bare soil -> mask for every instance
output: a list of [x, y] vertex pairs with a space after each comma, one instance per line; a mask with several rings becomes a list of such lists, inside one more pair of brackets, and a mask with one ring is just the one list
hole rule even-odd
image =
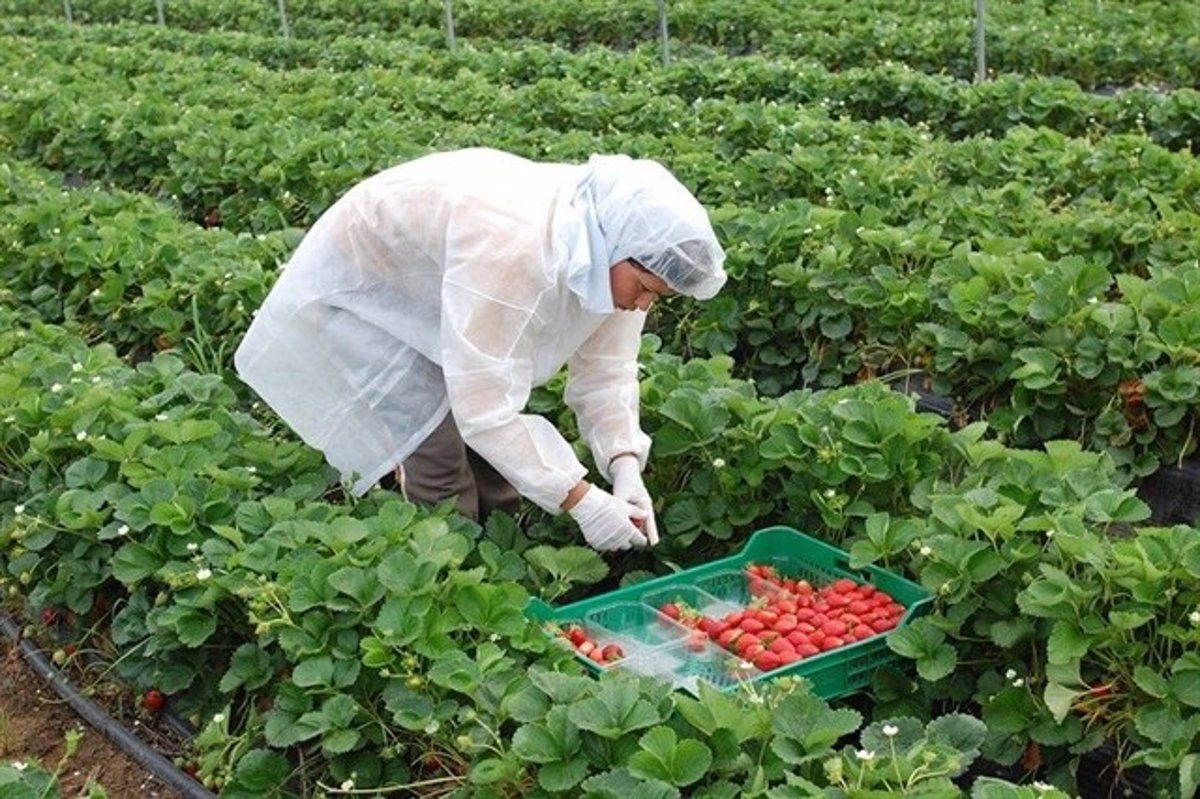
[[83, 788], [90, 779], [100, 784], [112, 799], [181, 799], [179, 793], [163, 784], [89, 726], [32, 671], [8, 639], [0, 636], [0, 759], [11, 761], [37, 760], [46, 771], [53, 773], [64, 752], [64, 735], [69, 728], [81, 729], [83, 736], [76, 753], [66, 765], [60, 778], [61, 793], [64, 798], [83, 796]]

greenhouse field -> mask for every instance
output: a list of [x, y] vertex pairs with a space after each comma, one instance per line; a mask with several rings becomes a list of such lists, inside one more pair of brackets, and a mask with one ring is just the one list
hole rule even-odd
[[[1170, 0], [997, 0], [987, 3], [988, 80], [975, 83], [974, 7], [964, 0], [669, 1], [670, 63], [659, 60], [657, 2], [453, 0], [457, 48], [447, 48], [443, 3], [292, 0], [285, 39], [275, 2], [165, 0], [164, 23], [146, 0], [74, 0], [69, 4], [0, 0], [0, 625], [106, 711], [140, 737], [162, 766], [141, 765], [186, 797], [474, 796], [1016, 799], [1116, 795], [1192, 799], [1200, 787], [1200, 4]], [[237, 377], [232, 355], [304, 233], [341, 195], [367, 176], [427, 153], [484, 146], [543, 161], [583, 162], [596, 152], [660, 160], [708, 209], [731, 279], [712, 301], [671, 298], [651, 311], [639, 358], [641, 424], [654, 443], [645, 477], [663, 539], [654, 548], [599, 554], [568, 519], [526, 504], [476, 525], [447, 503], [424, 509], [381, 487], [354, 498], [335, 471]], [[862, 688], [848, 695], [769, 658], [758, 666], [706, 616], [700, 641], [757, 678], [687, 691], [628, 670], [589, 668], [529, 607], [566, 606], [739, 554], [755, 532], [782, 524], [849, 553], [843, 576], [887, 575], [912, 591], [858, 641], [879, 646]], [[14, 760], [0, 704], [0, 798], [71, 796], [58, 758]], [[804, 574], [759, 575], [771, 584], [750, 603], [758, 628], [797, 614]], [[574, 442], [581, 426], [564, 404], [565, 372], [535, 390], [528, 404]]]

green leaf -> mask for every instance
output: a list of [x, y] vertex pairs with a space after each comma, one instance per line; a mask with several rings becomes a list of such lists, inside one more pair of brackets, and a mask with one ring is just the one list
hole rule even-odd
[[672, 786], [657, 780], [649, 780], [636, 777], [624, 768], [618, 768], [590, 778], [583, 783], [584, 795], [587, 799], [677, 799], [680, 795], [678, 790]]
[[385, 590], [374, 574], [363, 569], [354, 567], [344, 567], [330, 574], [328, 578], [329, 584], [339, 591], [355, 600], [359, 607], [364, 609], [372, 605], [383, 596]]
[[[924, 725], [913, 717], [898, 717], [873, 723], [864, 728], [860, 736], [861, 748], [876, 752], [890, 752], [893, 748], [902, 754], [922, 741], [926, 734]], [[884, 732], [884, 727], [895, 728], [891, 736]]]
[[627, 733], [659, 723], [662, 719], [658, 709], [640, 696], [635, 684], [627, 680], [607, 680], [602, 682], [595, 696], [581, 700], [569, 707], [570, 720], [579, 728], [593, 732], [605, 738], [616, 739]]
[[528, 596], [520, 586], [480, 584], [463, 586], [454, 596], [455, 606], [464, 619], [477, 629], [504, 635], [517, 635], [526, 627], [527, 623], [521, 611], [528, 601]]
[[242, 685], [251, 690], [265, 685], [273, 675], [272, 665], [270, 657], [261, 647], [253, 643], [247, 643], [238, 647], [232, 656], [229, 668], [219, 683], [219, 690], [227, 694]]
[[433, 719], [434, 707], [431, 697], [408, 688], [403, 681], [398, 679], [390, 681], [383, 693], [385, 705], [392, 714], [395, 722], [406, 729], [413, 730], [422, 730]]
[[957, 662], [957, 651], [949, 644], [945, 643], [945, 633], [934, 625], [927, 616], [917, 620], [908, 626], [894, 631], [887, 638], [888, 646], [898, 654], [916, 660], [918, 672], [922, 678], [932, 682], [943, 678], [952, 673]]
[[991, 640], [1001, 648], [1010, 649], [1033, 636], [1035, 632], [1035, 627], [1031, 621], [1022, 617], [1011, 619], [1003, 619], [993, 622], [988, 629]]
[[966, 755], [968, 759], [973, 760], [978, 757], [980, 749], [987, 737], [987, 727], [981, 720], [967, 714], [953, 713], [936, 718], [927, 725], [925, 734], [928, 741], [945, 744]]
[[723, 729], [734, 733], [739, 744], [756, 735], [760, 714], [728, 694], [719, 691], [704, 681], [699, 682], [699, 693], [696, 699], [681, 695], [677, 700], [677, 707], [683, 717], [699, 731], [710, 737]]
[[1194, 797], [1200, 789], [1200, 754], [1192, 752], [1182, 758], [1179, 766], [1180, 788], [1180, 796], [1189, 797]]
[[1169, 692], [1169, 684], [1166, 678], [1147, 666], [1141, 665], [1134, 668], [1133, 678], [1136, 685], [1148, 694], [1159, 699], [1166, 698]]
[[578, 700], [593, 688], [595, 682], [589, 678], [555, 672], [542, 668], [534, 668], [530, 673], [530, 678], [534, 685], [550, 698], [555, 704], [570, 704]]
[[1066, 718], [1080, 692], [1058, 683], [1050, 682], [1045, 688], [1043, 697], [1046, 704], [1056, 722], [1060, 723]]
[[512, 751], [523, 759], [543, 765], [539, 772], [539, 781], [546, 790], [563, 791], [576, 785], [587, 774], [587, 760], [579, 755], [581, 744], [579, 731], [569, 719], [566, 707], [558, 706], [548, 712], [544, 722], [528, 723], [517, 729], [513, 737]]
[[676, 733], [671, 728], [660, 726], [649, 731], [638, 740], [641, 750], [628, 759], [628, 768], [633, 775], [647, 779], [658, 779], [678, 787], [686, 786], [702, 778], [712, 763], [712, 754], [707, 746], [695, 739], [677, 740]]
[[332, 660], [327, 654], [318, 657], [306, 659], [297, 664], [292, 675], [293, 682], [299, 687], [329, 687], [333, 685], [334, 665]]
[[173, 606], [166, 609], [158, 616], [160, 623], [171, 628], [182, 643], [189, 647], [196, 647], [202, 644], [216, 632], [216, 620], [214, 616], [193, 608], [180, 606]]
[[772, 748], [781, 759], [794, 765], [800, 765], [827, 756], [838, 739], [857, 730], [862, 725], [862, 716], [852, 709], [833, 709], [821, 699], [810, 695], [793, 694], [783, 699], [772, 718], [772, 729], [775, 735], [772, 741]]
[[112, 572], [114, 577], [126, 585], [133, 585], [158, 571], [166, 562], [155, 552], [142, 544], [134, 542], [130, 542], [123, 545], [115, 554], [112, 561]]
[[1057, 664], [1066, 664], [1079, 659], [1086, 654], [1090, 646], [1090, 638], [1076, 627], [1076, 623], [1065, 620], [1059, 620], [1054, 623], [1050, 636], [1047, 641], [1047, 656], [1050, 663]]
[[430, 680], [443, 687], [466, 694], [470, 694], [478, 687], [481, 677], [479, 666], [464, 653], [455, 651], [437, 660], [428, 673]]
[[331, 755], [343, 754], [354, 749], [361, 739], [361, 735], [358, 730], [350, 729], [338, 729], [326, 733], [322, 739], [322, 748], [325, 753]]
[[557, 547], [544, 545], [531, 548], [525, 552], [526, 559], [533, 566], [549, 574], [555, 579], [568, 584], [592, 584], [604, 578], [608, 573], [608, 567], [595, 550], [577, 546]]
[[250, 751], [239, 760], [235, 772], [235, 777], [241, 787], [248, 790], [273, 791], [283, 787], [283, 783], [291, 772], [291, 768], [285, 758], [277, 752], [261, 749], [256, 749]]

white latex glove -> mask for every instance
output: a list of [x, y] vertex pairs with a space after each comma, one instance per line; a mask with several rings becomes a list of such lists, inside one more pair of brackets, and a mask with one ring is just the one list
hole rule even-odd
[[642, 529], [650, 546], [656, 545], [659, 540], [652, 500], [644, 484], [638, 459], [632, 455], [622, 455], [611, 462], [609, 469], [612, 478], [613, 494], [617, 499], [623, 500], [641, 509], [645, 514]]
[[645, 546], [647, 542], [645, 537], [634, 523], [645, 518], [642, 510], [592, 485], [583, 496], [568, 512], [579, 526], [587, 543], [597, 551], [611, 551], [628, 549], [633, 546]]

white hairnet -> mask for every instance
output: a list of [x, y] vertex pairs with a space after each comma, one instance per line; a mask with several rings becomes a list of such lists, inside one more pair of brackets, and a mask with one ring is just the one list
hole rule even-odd
[[[594, 214], [594, 219], [604, 240], [602, 248], [593, 243], [593, 251], [607, 252], [607, 264], [593, 264], [593, 269], [607, 277], [607, 270], [622, 260], [632, 259], [664, 281], [673, 291], [703, 300], [715, 296], [727, 279], [723, 266], [725, 256], [704, 209], [692, 194], [661, 164], [647, 159], [634, 160], [624, 155], [609, 156], [593, 155], [588, 162], [589, 173], [581, 186]], [[589, 225], [589, 235], [595, 237], [593, 226]]]

